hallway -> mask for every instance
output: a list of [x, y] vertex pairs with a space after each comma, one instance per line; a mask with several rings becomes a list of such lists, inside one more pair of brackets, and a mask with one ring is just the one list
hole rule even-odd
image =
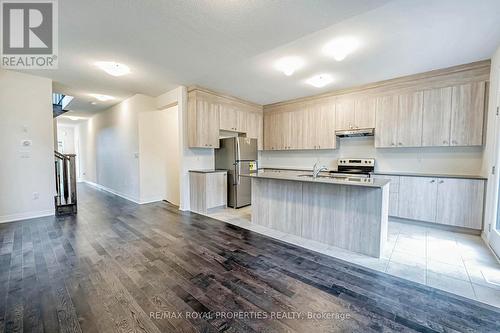
[[482, 332], [500, 331], [500, 310], [496, 308], [415, 283], [394, 277], [272, 239], [244, 229], [193, 213], [178, 211], [176, 207], [163, 203], [138, 205], [86, 185], [79, 185], [79, 212], [77, 216], [62, 218], [49, 217], [0, 225], [0, 331], [91, 332], [139, 331], [144, 332], [204, 331], [253, 332], [294, 331], [298, 332], [327, 331], [367, 332], [374, 331], [410, 331], [429, 332], [478, 330]]

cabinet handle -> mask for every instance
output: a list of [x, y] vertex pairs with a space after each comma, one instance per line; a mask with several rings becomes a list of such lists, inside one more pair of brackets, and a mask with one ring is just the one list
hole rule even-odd
[[448, 144], [448, 141], [444, 140], [443, 143], [444, 144]]
[[430, 183], [435, 183], [435, 180], [431, 180]]
[[440, 184], [444, 183], [444, 181], [442, 180], [440, 180], [439, 183]]
[[452, 144], [456, 145], [457, 143], [458, 142], [454, 140], [453, 139]]
[[395, 146], [395, 142], [394, 144], [392, 141], [391, 146]]
[[397, 144], [400, 146], [404, 145], [400, 142]]

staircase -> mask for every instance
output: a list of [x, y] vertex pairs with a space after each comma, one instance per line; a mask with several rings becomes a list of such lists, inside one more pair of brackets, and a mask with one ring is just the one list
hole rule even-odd
[[53, 118], [55, 118], [69, 111], [65, 109], [65, 108], [73, 98], [74, 97], [57, 93], [53, 93]]
[[56, 214], [58, 216], [77, 213], [77, 200], [76, 177], [76, 168], [75, 159], [76, 155], [72, 154], [62, 154], [56, 151], [55, 152], [55, 166], [56, 188], [55, 204]]

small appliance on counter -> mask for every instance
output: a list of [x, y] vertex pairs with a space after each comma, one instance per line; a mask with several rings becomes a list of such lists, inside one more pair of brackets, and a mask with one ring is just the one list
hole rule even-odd
[[373, 174], [375, 169], [375, 159], [358, 159], [360, 158], [353, 159], [346, 158], [342, 158], [338, 160], [338, 171], [330, 171], [331, 173], [341, 177], [343, 176], [348, 177], [370, 178]]
[[215, 150], [215, 168], [228, 170], [228, 206], [234, 208], [240, 208], [251, 204], [251, 179], [247, 177], [240, 177], [241, 174], [257, 173], [258, 169], [257, 139], [241, 137], [225, 138], [220, 140], [220, 148]]

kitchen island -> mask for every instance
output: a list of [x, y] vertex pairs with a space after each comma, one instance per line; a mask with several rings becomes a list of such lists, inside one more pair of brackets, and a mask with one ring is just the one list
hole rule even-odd
[[252, 223], [305, 238], [375, 257], [380, 257], [387, 239], [388, 208], [389, 192], [389, 180], [368, 178], [337, 178], [326, 175], [321, 175], [314, 179], [311, 174], [296, 172], [277, 172], [267, 171], [249, 175], [240, 175], [252, 178]]

